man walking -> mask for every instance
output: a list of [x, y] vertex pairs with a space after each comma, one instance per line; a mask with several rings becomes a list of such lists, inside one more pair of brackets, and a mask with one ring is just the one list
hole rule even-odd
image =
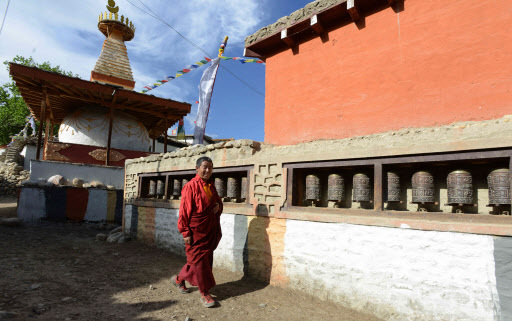
[[222, 202], [210, 178], [213, 170], [213, 164], [211, 159], [207, 157], [200, 157], [196, 163], [196, 169], [197, 175], [183, 187], [178, 222], [178, 228], [184, 239], [187, 262], [178, 275], [172, 277], [172, 282], [182, 294], [191, 292], [185, 285], [186, 280], [192, 285], [198, 287], [201, 294], [201, 301], [204, 307], [213, 307], [216, 303], [209, 291], [216, 283], [212, 272], [213, 258], [213, 252], [216, 248], [222, 236], [220, 222], [220, 218], [223, 208]]

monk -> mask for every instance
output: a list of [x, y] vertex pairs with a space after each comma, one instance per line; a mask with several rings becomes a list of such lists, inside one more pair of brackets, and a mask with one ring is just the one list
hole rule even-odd
[[215, 306], [216, 302], [209, 292], [212, 287], [216, 285], [212, 271], [213, 259], [213, 253], [222, 237], [220, 222], [220, 218], [223, 208], [222, 201], [218, 195], [214, 185], [210, 179], [213, 169], [213, 164], [211, 159], [207, 157], [200, 157], [196, 163], [196, 169], [197, 175], [183, 187], [178, 222], [178, 229], [183, 236], [187, 258], [187, 262], [178, 275], [172, 277], [172, 282], [182, 294], [191, 292], [185, 285], [186, 280], [193, 286], [197, 286], [201, 295], [201, 301], [204, 307], [209, 308]]

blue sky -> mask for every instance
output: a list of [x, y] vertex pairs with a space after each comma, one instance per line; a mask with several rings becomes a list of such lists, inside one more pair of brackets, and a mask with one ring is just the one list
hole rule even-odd
[[[97, 29], [98, 14], [106, 10], [107, 0], [70, 1], [66, 0], [25, 0], [11, 1], [0, 40], [0, 61], [11, 60], [15, 55], [32, 56], [38, 62], [48, 61], [89, 80], [91, 71], [100, 53], [104, 37]], [[264, 0], [260, 1], [246, 0], [180, 0], [176, 1], [154, 0], [140, 0], [186, 37], [212, 55], [216, 55], [220, 44], [226, 35], [230, 37], [225, 56], [242, 56], [245, 37], [302, 7], [312, 1], [304, 0]], [[171, 74], [203, 58], [204, 54], [179, 36], [170, 28], [161, 22], [147, 15], [135, 7], [130, 2], [142, 9], [147, 10], [139, 0], [116, 0], [121, 13], [129, 18], [137, 28], [135, 38], [126, 44], [136, 84], [135, 90], [139, 90], [146, 84]], [[221, 67], [215, 85], [206, 134], [218, 138], [226, 138], [264, 140], [264, 97], [246, 86]], [[186, 133], [191, 135], [197, 109], [198, 83], [205, 66], [149, 92], [151, 95], [192, 103], [192, 112], [185, 120]], [[265, 66], [260, 64], [244, 64], [234, 61], [223, 61], [222, 65], [258, 91], [265, 94]], [[0, 69], [0, 84], [9, 81], [7, 71]], [[0, 0], [0, 15], [4, 12], [8, 0]]]

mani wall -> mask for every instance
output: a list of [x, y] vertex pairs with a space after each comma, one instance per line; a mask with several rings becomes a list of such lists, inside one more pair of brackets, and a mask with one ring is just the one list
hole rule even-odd
[[[123, 221], [124, 231], [144, 243], [184, 255], [184, 246], [177, 228], [179, 200], [139, 198], [139, 174], [192, 170], [198, 157], [207, 156], [213, 159], [214, 171], [251, 165], [248, 202], [226, 202], [221, 219], [223, 237], [215, 254], [214, 267], [220, 267], [259, 279], [274, 285], [293, 288], [390, 320], [506, 320], [512, 317], [512, 238], [512, 223], [508, 215], [492, 215], [488, 205], [487, 187], [483, 183], [477, 186], [476, 206], [472, 213], [455, 214], [445, 204], [446, 191], [441, 188], [437, 213], [418, 213], [416, 205], [404, 204], [402, 209], [396, 211], [359, 208], [359, 204], [351, 201], [344, 210], [325, 207], [290, 206], [287, 202], [289, 164], [309, 162], [431, 153], [510, 148], [509, 142], [512, 137], [512, 117], [507, 116], [498, 120], [458, 123], [437, 127], [416, 128], [337, 140], [324, 140], [289, 146], [277, 146], [245, 140], [231, 141], [212, 145], [186, 148], [170, 153], [128, 160], [125, 169], [125, 203]], [[491, 168], [474, 165], [473, 175], [485, 177]]]

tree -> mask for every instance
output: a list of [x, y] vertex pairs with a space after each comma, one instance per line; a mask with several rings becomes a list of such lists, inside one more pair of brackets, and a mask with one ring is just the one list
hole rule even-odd
[[[24, 127], [26, 123], [26, 117], [30, 114], [29, 110], [22, 97], [13, 79], [11, 82], [0, 85], [0, 145], [4, 145], [9, 143], [11, 139], [10, 137], [19, 133]], [[51, 62], [36, 63], [32, 57], [27, 58], [17, 55], [12, 61], [12, 62], [31, 67], [36, 67], [43, 70], [60, 73], [67, 76], [78, 77], [78, 75], [63, 70], [58, 66], [52, 67]], [[6, 69], [9, 71], [9, 62], [5, 60]]]

